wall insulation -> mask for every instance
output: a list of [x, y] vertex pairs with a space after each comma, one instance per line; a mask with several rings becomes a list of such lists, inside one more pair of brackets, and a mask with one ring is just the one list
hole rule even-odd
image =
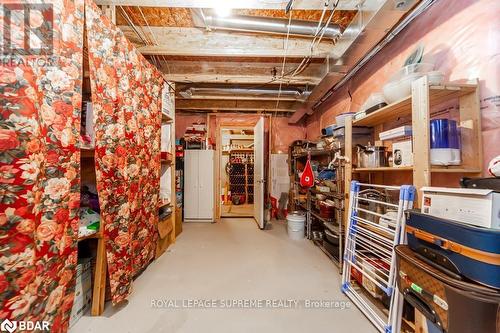
[[[474, 83], [479, 78], [482, 117], [484, 152], [484, 170], [492, 158], [500, 153], [500, 94], [500, 6], [500, 2], [496, 0], [458, 0], [456, 1], [439, 1], [413, 22], [339, 90], [307, 120], [307, 139], [314, 139], [318, 137], [321, 128], [335, 122], [335, 115], [344, 112], [356, 112], [372, 92], [381, 91], [382, 87], [402, 65], [407, 56], [421, 43], [425, 48], [425, 57], [435, 62], [435, 69], [445, 72], [445, 81], [469, 80]], [[439, 111], [457, 107], [457, 101], [450, 104], [438, 106], [434, 111]]]

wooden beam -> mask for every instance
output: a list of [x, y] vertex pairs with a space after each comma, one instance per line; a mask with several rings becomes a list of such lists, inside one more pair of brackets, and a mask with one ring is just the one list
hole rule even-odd
[[101, 9], [104, 15], [107, 16], [111, 23], [116, 24], [116, 6], [114, 5], [103, 5]]
[[[148, 55], [207, 56], [242, 57], [282, 57], [285, 52], [285, 40], [282, 36], [260, 35], [245, 33], [221, 31], [207, 31], [196, 28], [158, 27], [150, 27], [158, 46], [141, 46], [141, 41], [130, 26], [120, 26], [128, 39], [135, 43], [141, 53]], [[297, 57], [303, 57], [309, 55], [310, 51], [311, 40], [300, 38], [289, 38], [287, 56], [292, 58]], [[326, 58], [333, 46], [333, 41], [324, 40], [315, 48], [313, 58]], [[149, 32], [149, 28], [143, 30]]]
[[418, 192], [418, 198], [415, 207], [421, 207], [422, 203], [422, 193], [421, 188], [425, 186], [431, 186], [430, 142], [430, 107], [429, 86], [427, 76], [417, 80], [412, 83], [412, 123], [413, 141], [413, 183]]
[[[161, 69], [168, 80], [176, 82], [215, 83], [254, 83], [252, 84], [267, 83], [271, 81], [276, 77], [272, 73], [281, 73], [282, 62], [261, 63], [249, 62], [211, 62], [206, 57], [204, 61], [169, 61], [159, 57], [161, 64]], [[319, 83], [321, 78], [326, 70], [326, 65], [316, 63], [311, 65], [299, 75], [293, 78], [293, 84], [310, 85], [315, 85]], [[293, 71], [299, 64], [288, 64], [284, 67], [286, 73]]]
[[258, 111], [263, 112], [267, 111], [272, 112], [294, 112], [297, 104], [296, 102], [285, 101], [281, 101], [276, 109], [276, 101], [249, 101], [239, 100], [235, 101], [227, 100], [189, 100], [185, 99], [183, 100], [176, 100], [176, 109], [186, 111], [186, 110], [197, 111]]
[[[235, 75], [213, 74], [199, 74], [193, 73], [191, 74], [188, 73], [184, 74], [164, 74], [165, 80], [181, 83], [218, 83], [241, 84], [247, 83], [248, 84], [262, 84], [269, 83], [274, 78], [271, 76], [253, 75]], [[319, 80], [315, 77], [310, 77], [298, 76], [293, 78], [289, 83], [296, 84], [305, 84], [316, 85]]]
[[[112, 4], [126, 6], [161, 7], [176, 8], [215, 8], [220, 5], [220, 1], [208, 0], [96, 0], [95, 2], [99, 5], [107, 5]], [[234, 9], [285, 9], [289, 1], [290, 0], [275, 0], [271, 1], [267, 0], [232, 0], [224, 3], [224, 5]], [[324, 5], [324, 0], [295, 0], [293, 8], [295, 9], [314, 10], [322, 10]], [[359, 4], [359, 0], [340, 0], [337, 9], [342, 10], [357, 10], [357, 5]]]

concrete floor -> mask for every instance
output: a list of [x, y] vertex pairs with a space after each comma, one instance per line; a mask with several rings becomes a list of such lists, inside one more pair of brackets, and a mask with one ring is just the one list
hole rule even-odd
[[[70, 331], [71, 333], [92, 332], [187, 332], [191, 333], [206, 332], [345, 332], [366, 333], [377, 331], [354, 305], [344, 309], [317, 309], [305, 308], [305, 300], [348, 301], [340, 292], [340, 276], [337, 269], [321, 251], [308, 241], [289, 241], [284, 225], [274, 221], [271, 230], [259, 231], [252, 220], [227, 219], [218, 224], [184, 224], [184, 230], [173, 247], [158, 260], [152, 263], [149, 267], [134, 283], [134, 291], [126, 305], [114, 308], [108, 303], [103, 317], [83, 316]], [[217, 305], [226, 300], [261, 300], [261, 309], [192, 309], [190, 304], [183, 300], [217, 300]], [[300, 302], [296, 308], [271, 308], [266, 300], [295, 300]], [[159, 299], [171, 301], [182, 308], [154, 308], [151, 301]]]

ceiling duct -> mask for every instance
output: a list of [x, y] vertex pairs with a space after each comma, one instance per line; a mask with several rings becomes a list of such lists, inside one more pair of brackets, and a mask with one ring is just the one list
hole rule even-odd
[[[226, 17], [222, 17], [210, 14], [200, 9], [192, 9], [192, 17], [194, 25], [197, 27], [209, 29], [219, 29], [237, 31], [261, 33], [278, 34], [286, 35], [288, 31], [288, 20], [266, 17], [233, 15]], [[290, 35], [306, 37], [312, 37], [316, 34], [318, 23], [310, 21], [292, 20], [290, 26]], [[325, 28], [324, 38], [336, 39], [341, 33], [340, 26], [332, 24]]]
[[307, 114], [311, 114], [316, 110], [326, 93], [331, 94], [332, 87], [338, 87], [337, 84], [343, 80], [357, 65], [364, 58], [386, 38], [393, 38], [399, 30], [398, 28], [394, 33], [390, 31], [418, 4], [432, 0], [367, 0], [360, 2], [357, 13], [352, 21], [332, 48], [331, 52], [324, 64], [324, 76], [320, 83], [313, 89], [308, 99], [290, 119], [290, 123], [297, 123], [301, 118]]
[[304, 100], [308, 97], [310, 92], [305, 92], [299, 89], [282, 89], [281, 92], [277, 89], [237, 88], [223, 87], [217, 88], [191, 87], [183, 90], [178, 93], [184, 98], [192, 98], [196, 96], [223, 96], [242, 97], [240, 96], [249, 97], [259, 97], [263, 99], [276, 99], [279, 97], [285, 99]]

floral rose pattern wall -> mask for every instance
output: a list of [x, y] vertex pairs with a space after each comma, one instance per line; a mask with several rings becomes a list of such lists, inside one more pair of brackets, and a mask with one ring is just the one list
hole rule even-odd
[[92, 2], [88, 1], [86, 5], [86, 23], [96, 138], [96, 166], [97, 184], [106, 241], [107, 258], [112, 297], [115, 304], [125, 299], [129, 295], [133, 277], [147, 266], [154, 257], [157, 237], [157, 204], [159, 197], [161, 105], [161, 94], [163, 79], [160, 73], [142, 57], [126, 39], [121, 31], [112, 25], [109, 21]]
[[[36, 26], [47, 24], [53, 15], [53, 55], [42, 56], [30, 55], [0, 55], [0, 319], [35, 321], [49, 321], [51, 332], [63, 332], [67, 330], [74, 296], [74, 277], [77, 258], [78, 213], [80, 198], [80, 154], [77, 145], [79, 138], [82, 80], [83, 0], [56, 0], [43, 2], [52, 5], [51, 9], [31, 12], [30, 24]], [[12, 19], [13, 27], [21, 27], [15, 16], [8, 17], [0, 5], [0, 29]], [[12, 31], [13, 39], [22, 36], [22, 31]]]

